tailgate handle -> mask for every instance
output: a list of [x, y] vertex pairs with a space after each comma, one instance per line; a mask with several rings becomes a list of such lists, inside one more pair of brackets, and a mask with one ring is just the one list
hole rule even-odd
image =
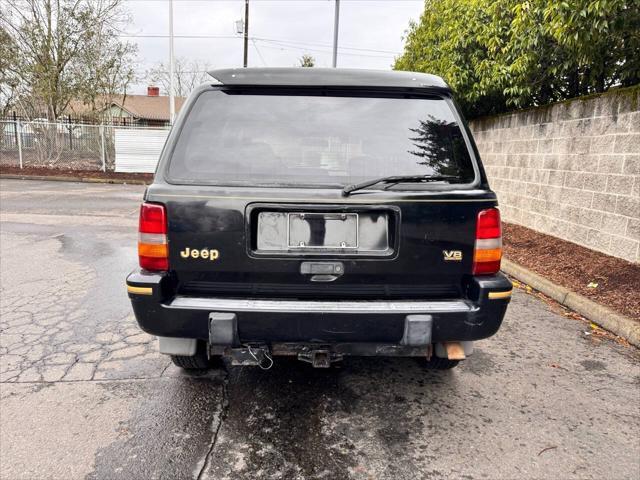
[[304, 275], [314, 275], [311, 279], [313, 281], [327, 282], [332, 281], [344, 274], [344, 266], [342, 262], [302, 262], [300, 268], [300, 273]]

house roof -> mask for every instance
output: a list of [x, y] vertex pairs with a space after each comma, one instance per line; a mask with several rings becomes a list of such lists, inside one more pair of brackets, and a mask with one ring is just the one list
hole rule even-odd
[[[126, 95], [126, 97], [120, 96], [112, 98], [112, 103], [131, 113], [135, 117], [143, 119], [170, 121], [169, 108], [169, 96]], [[175, 107], [177, 113], [186, 99], [183, 97], [175, 97]]]
[[228, 85], [257, 85], [280, 86], [331, 86], [364, 87], [433, 88], [450, 89], [443, 79], [434, 75], [414, 72], [356, 69], [314, 68], [240, 68], [211, 70], [208, 74], [221, 83]]
[[[105, 104], [116, 105], [129, 113], [136, 118], [148, 120], [152, 120], [169, 121], [169, 96], [129, 95], [119, 95], [113, 97], [108, 101], [104, 102]], [[76, 114], [84, 114], [89, 110], [89, 106], [78, 101], [79, 102], [72, 102], [69, 108]], [[185, 97], [175, 97], [175, 106], [177, 114], [185, 101]]]

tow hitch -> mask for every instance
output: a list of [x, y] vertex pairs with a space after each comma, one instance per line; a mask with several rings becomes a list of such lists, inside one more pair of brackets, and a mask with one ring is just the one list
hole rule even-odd
[[270, 369], [274, 364], [272, 356], [268, 346], [264, 345], [251, 345], [247, 344], [240, 348], [229, 349], [229, 355], [231, 359], [231, 364], [235, 366], [257, 366], [264, 370]]
[[332, 362], [342, 361], [342, 355], [328, 350], [311, 350], [313, 351], [299, 352], [297, 358], [301, 361], [311, 363], [314, 368], [329, 368]]
[[[224, 350], [223, 354], [230, 358], [232, 366], [257, 366], [265, 370], [270, 369], [273, 365], [273, 353], [268, 345], [264, 344], [246, 344], [239, 348], [228, 348]], [[340, 353], [334, 352], [327, 349], [316, 349], [312, 350], [305, 347], [302, 347], [295, 350], [279, 350], [275, 353], [287, 356], [297, 356], [298, 360], [309, 363], [315, 368], [329, 368], [331, 364], [342, 360], [344, 356]]]

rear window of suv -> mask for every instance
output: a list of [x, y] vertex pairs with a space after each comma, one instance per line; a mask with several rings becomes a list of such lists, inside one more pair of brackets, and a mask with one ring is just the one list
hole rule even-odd
[[[435, 97], [392, 98], [386, 97], [308, 94], [250, 94], [219, 90], [201, 92], [186, 118], [169, 162], [167, 179], [173, 183], [247, 185], [342, 186], [375, 178], [396, 175], [432, 175], [452, 177], [449, 183], [471, 183], [476, 176], [466, 143], [449, 101]], [[421, 186], [405, 184], [397, 187], [415, 189]]]

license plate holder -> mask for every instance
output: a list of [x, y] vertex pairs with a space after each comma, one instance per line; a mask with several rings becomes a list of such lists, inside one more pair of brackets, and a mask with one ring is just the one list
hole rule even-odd
[[359, 236], [358, 227], [359, 221], [357, 213], [344, 213], [340, 212], [332, 213], [308, 212], [288, 212], [287, 217], [287, 245], [290, 250], [357, 250], [359, 245]]

